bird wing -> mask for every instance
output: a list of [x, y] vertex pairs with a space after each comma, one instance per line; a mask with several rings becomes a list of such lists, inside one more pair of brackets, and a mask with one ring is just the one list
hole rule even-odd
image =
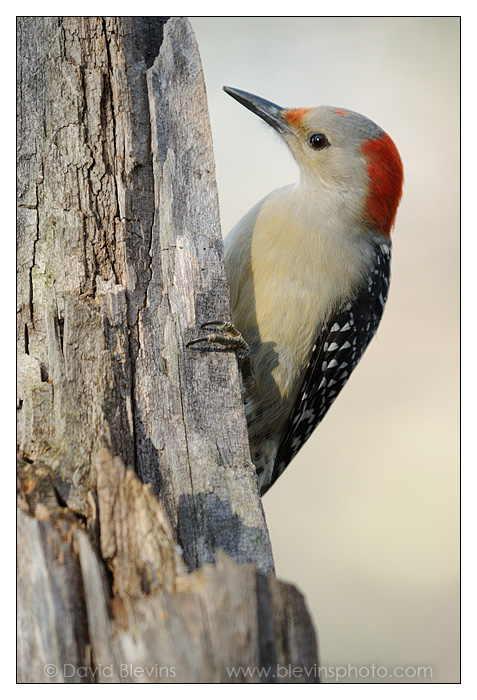
[[295, 407], [285, 426], [272, 473], [271, 481], [263, 487], [262, 496], [282, 473], [321, 421], [355, 368], [376, 331], [383, 313], [389, 287], [391, 249], [389, 243], [375, 243], [375, 263], [364, 286], [359, 291], [355, 299], [347, 303], [345, 307], [336, 313], [320, 331], [311, 354], [310, 361], [305, 371]]

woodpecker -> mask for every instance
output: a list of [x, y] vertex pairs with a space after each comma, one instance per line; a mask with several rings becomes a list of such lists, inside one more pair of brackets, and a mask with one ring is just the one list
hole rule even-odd
[[287, 144], [299, 167], [299, 181], [271, 192], [254, 206], [230, 232], [225, 241], [225, 261], [231, 291], [232, 323], [208, 322], [204, 326], [217, 325], [217, 332], [191, 342], [204, 340], [233, 346], [246, 353], [248, 370], [243, 370], [244, 397], [252, 460], [256, 469], [262, 496], [278, 478], [321, 421], [351, 374], [377, 330], [386, 302], [390, 282], [391, 232], [402, 193], [403, 169], [398, 150], [389, 136], [370, 119], [347, 109], [327, 106], [288, 109], [241, 90], [224, 86], [226, 92], [276, 130]]

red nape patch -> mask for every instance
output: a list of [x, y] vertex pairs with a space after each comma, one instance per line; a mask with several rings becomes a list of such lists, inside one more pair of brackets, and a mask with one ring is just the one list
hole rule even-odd
[[340, 114], [346, 115], [346, 111], [341, 109], [334, 109], [335, 113]]
[[362, 152], [366, 159], [368, 175], [370, 179], [368, 196], [365, 203], [365, 211], [368, 218], [378, 229], [380, 233], [389, 238], [395, 218], [398, 205], [402, 195], [403, 175], [403, 167], [399, 153], [394, 143], [386, 133], [377, 139], [366, 141], [361, 148]]
[[290, 124], [299, 125], [304, 114], [308, 112], [310, 108], [296, 108], [294, 109], [288, 110], [285, 116], [286, 121]]

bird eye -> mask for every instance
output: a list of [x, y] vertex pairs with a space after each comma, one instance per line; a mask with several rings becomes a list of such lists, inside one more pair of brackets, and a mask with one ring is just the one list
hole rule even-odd
[[316, 150], [320, 150], [330, 145], [329, 144], [328, 140], [325, 134], [321, 133], [311, 133], [308, 138], [308, 142], [311, 147]]

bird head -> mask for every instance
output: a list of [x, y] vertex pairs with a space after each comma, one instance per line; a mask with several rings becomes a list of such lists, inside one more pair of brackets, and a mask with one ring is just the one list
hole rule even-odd
[[367, 226], [389, 238], [402, 192], [403, 168], [397, 148], [389, 136], [376, 124], [366, 117], [351, 110], [328, 106], [288, 109], [246, 92], [234, 88], [224, 87], [225, 91], [240, 103], [259, 116], [279, 133], [288, 145], [300, 169], [301, 179], [309, 194], [317, 191], [333, 194], [335, 201], [343, 201], [343, 207], [353, 207]]

